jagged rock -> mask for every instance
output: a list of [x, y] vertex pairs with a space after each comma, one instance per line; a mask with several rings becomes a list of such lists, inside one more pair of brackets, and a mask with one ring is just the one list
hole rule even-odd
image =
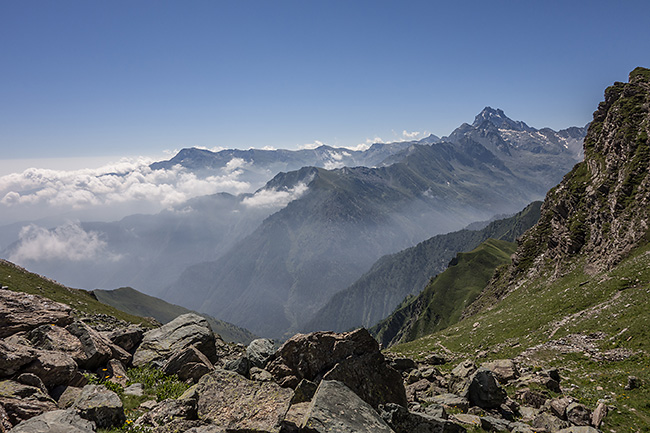
[[431, 382], [433, 382], [441, 384], [442, 375], [438, 369], [434, 367], [429, 367], [418, 371], [422, 372], [421, 373], [422, 378], [429, 380]]
[[274, 344], [272, 340], [260, 338], [252, 341], [246, 349], [246, 355], [252, 366], [264, 369], [268, 360], [274, 353]]
[[451, 375], [449, 381], [449, 390], [451, 393], [458, 394], [465, 391], [469, 385], [469, 381], [470, 377], [477, 369], [477, 368], [474, 362], [470, 360], [465, 360], [459, 364], [451, 371]]
[[0, 432], [4, 433], [12, 428], [12, 424], [9, 421], [8, 415], [7, 414], [3, 406], [0, 403]]
[[340, 381], [373, 407], [378, 408], [380, 404], [395, 403], [404, 406], [408, 405], [404, 386], [401, 374], [389, 366], [380, 352], [376, 352], [346, 359], [337, 364], [323, 376], [323, 380], [331, 380]]
[[19, 383], [15, 381], [5, 380], [0, 383], [0, 407], [3, 407], [9, 423], [15, 425], [24, 420], [28, 419], [46, 412], [58, 409], [56, 403], [45, 393], [39, 388]]
[[410, 370], [416, 369], [417, 365], [416, 365], [415, 361], [409, 358], [394, 358], [390, 360], [390, 366], [397, 370], [401, 372], [412, 371]]
[[140, 396], [144, 395], [144, 385], [141, 383], [133, 383], [124, 389], [124, 394], [127, 395], [136, 396]]
[[606, 416], [608, 411], [607, 405], [601, 401], [593, 412], [591, 421], [591, 425], [597, 428], [599, 428], [603, 420]]
[[69, 384], [76, 375], [78, 367], [73, 358], [62, 352], [58, 352], [42, 350], [37, 351], [37, 358], [20, 371], [34, 374], [40, 378], [46, 387], [50, 388], [59, 385]]
[[107, 338], [114, 344], [120, 347], [126, 351], [131, 352], [136, 349], [141, 342], [145, 332], [141, 325], [132, 325], [125, 328], [117, 329], [107, 334]]
[[64, 327], [73, 321], [72, 310], [69, 306], [55, 302], [40, 296], [0, 289], [0, 339], [21, 331], [27, 331], [42, 325], [51, 324]]
[[444, 407], [444, 406], [436, 404], [428, 404], [423, 410], [424, 413], [430, 416], [431, 416], [442, 419], [448, 419], [449, 417]]
[[421, 371], [416, 369], [417, 370], [412, 370], [408, 375], [405, 380], [405, 383], [408, 385], [415, 383], [423, 379]]
[[466, 412], [469, 408], [470, 405], [467, 399], [454, 394], [447, 393], [435, 396], [427, 400], [434, 403], [438, 404], [451, 409], [457, 409]]
[[335, 365], [346, 358], [353, 356], [357, 357], [366, 354], [379, 352], [379, 345], [366, 329], [361, 328], [347, 333], [319, 332], [307, 334], [297, 334], [287, 340], [271, 358], [266, 368], [276, 379], [281, 386], [294, 388], [304, 378], [314, 381], [317, 377], [321, 377]]
[[226, 363], [224, 367], [226, 370], [233, 371], [245, 377], [249, 377], [250, 369], [250, 362], [246, 356], [243, 356], [236, 359], [230, 361]]
[[14, 374], [20, 370], [24, 366], [36, 359], [37, 355], [37, 351], [28, 346], [12, 342], [0, 340], [0, 376], [6, 377]]
[[569, 423], [551, 414], [543, 412], [534, 418], [531, 424], [534, 430], [539, 432], [540, 431], [551, 433], [555, 432], [562, 429], [569, 427]]
[[283, 424], [281, 430], [282, 433], [300, 433], [300, 426], [304, 420], [306, 415], [309, 410], [310, 402], [306, 401], [307, 402], [292, 403], [285, 417], [284, 416]]
[[462, 425], [470, 427], [481, 427], [481, 418], [477, 415], [466, 414], [460, 413], [461, 414], [456, 414], [452, 416], [454, 420]]
[[421, 379], [421, 380], [406, 386], [406, 390], [407, 400], [410, 402], [416, 402], [421, 401], [422, 398], [428, 396], [428, 392], [432, 386], [432, 383], [425, 379]]
[[124, 365], [117, 359], [111, 359], [107, 364], [107, 370], [106, 372], [109, 376], [109, 380], [114, 383], [121, 385], [122, 387], [126, 387], [128, 381], [128, 377]]
[[67, 409], [72, 407], [81, 394], [82, 388], [67, 386], [61, 394], [58, 399], [58, 404], [59, 408], [63, 409]]
[[91, 433], [95, 432], [95, 423], [81, 418], [76, 412], [68, 410], [54, 410], [34, 417], [19, 424], [12, 429], [10, 433], [42, 433], [46, 432], [53, 433]]
[[486, 368], [492, 371], [495, 376], [500, 383], [504, 384], [515, 379], [519, 377], [519, 373], [517, 367], [515, 363], [512, 359], [499, 359], [501, 360], [496, 360], [482, 364], [482, 367]]
[[263, 369], [261, 369], [257, 367], [251, 367], [249, 371], [249, 378], [252, 380], [264, 382], [267, 381], [272, 381], [274, 380], [272, 375], [267, 371]]
[[95, 422], [98, 428], [117, 426], [121, 426], [126, 419], [121, 401], [117, 394], [109, 390], [103, 386], [95, 385], [86, 385], [82, 390], [79, 396], [75, 401], [72, 407], [78, 410], [82, 418]]
[[509, 426], [511, 433], [536, 433], [531, 427], [531, 426], [525, 423], [521, 422], [512, 422]]
[[66, 330], [81, 342], [82, 352], [76, 360], [80, 367], [84, 369], [94, 371], [107, 363], [112, 356], [112, 350], [103, 337], [99, 333], [80, 321], [77, 321], [67, 326]]
[[16, 382], [26, 385], [32, 386], [38, 388], [46, 395], [48, 394], [48, 391], [42, 380], [39, 377], [32, 373], [22, 373], [16, 378]]
[[139, 427], [148, 427], [157, 428], [166, 424], [175, 419], [194, 420], [198, 420], [197, 407], [197, 402], [193, 399], [166, 399], [159, 403], [152, 409], [136, 420], [135, 425]]
[[351, 390], [342, 383], [337, 381], [322, 380], [307, 412], [304, 423], [299, 427], [310, 433], [346, 433], [350, 432], [363, 433], [393, 433], [393, 431], [369, 404], [362, 400]]
[[188, 390], [185, 395], [193, 394], [198, 395], [198, 412], [199, 418], [224, 429], [254, 430], [264, 432], [279, 432], [281, 422], [290, 405], [293, 391], [281, 387], [275, 383], [269, 382], [257, 382], [249, 380], [238, 374], [227, 370], [217, 369], [202, 377], [194, 389]]
[[214, 364], [217, 360], [215, 341], [215, 336], [205, 318], [192, 313], [188, 313], [180, 316], [168, 323], [158, 328], [146, 332], [140, 345], [133, 355], [133, 366], [140, 366], [151, 363], [160, 367], [171, 354], [185, 349], [193, 345]]
[[158, 404], [159, 403], [155, 400], [148, 400], [140, 404], [139, 408], [140, 408], [143, 410], [149, 411], [155, 408]]
[[487, 409], [497, 408], [506, 402], [507, 393], [499, 386], [498, 382], [493, 374], [490, 370], [483, 368], [479, 368], [476, 372], [472, 374], [469, 385], [467, 394], [470, 404]]
[[291, 402], [292, 405], [304, 402], [308, 402], [311, 401], [318, 387], [316, 383], [303, 378], [294, 391], [294, 395]]
[[506, 420], [497, 418], [490, 416], [480, 417], [481, 426], [484, 430], [491, 431], [511, 431], [511, 423]]
[[174, 419], [151, 430], [145, 430], [150, 433], [178, 433], [182, 432], [185, 433], [189, 431], [194, 431], [205, 432], [230, 433], [234, 433], [236, 431], [231, 432], [213, 427], [201, 420], [189, 420], [178, 418], [179, 419]]
[[566, 420], [566, 410], [569, 405], [573, 402], [573, 399], [569, 397], [560, 397], [562, 398], [557, 398], [550, 400], [548, 405], [551, 411], [551, 413], [561, 419]]
[[436, 353], [431, 353], [427, 355], [426, 355], [423, 362], [429, 365], [442, 365], [447, 363], [448, 361], [446, 357], [440, 354]]
[[183, 350], [175, 353], [166, 361], [161, 370], [166, 374], [176, 374], [182, 381], [190, 380], [195, 383], [205, 374], [209, 373], [214, 368], [209, 359], [194, 346], [189, 346]]
[[187, 433], [227, 433], [227, 431], [226, 430], [216, 426], [212, 425], [204, 425], [206, 426], [194, 427], [184, 432]]
[[532, 421], [541, 411], [542, 410], [536, 408], [525, 406], [520, 406], [519, 408], [519, 412], [521, 416], [521, 420], [527, 422], [532, 422]]
[[524, 405], [533, 407], [539, 409], [546, 403], [548, 399], [548, 395], [544, 392], [531, 390], [527, 388], [516, 391], [516, 398], [524, 404]]
[[462, 426], [451, 421], [437, 418], [429, 415], [410, 412], [405, 408], [399, 405], [389, 403], [382, 407], [381, 415], [384, 421], [397, 433], [410, 433], [414, 432], [425, 433], [449, 433], [464, 432], [465, 430]]
[[34, 348], [45, 350], [64, 352], [71, 356], [74, 360], [83, 359], [84, 355], [83, 347], [81, 341], [64, 328], [54, 325], [42, 325], [29, 331], [26, 337]]
[[575, 402], [570, 404], [566, 409], [566, 416], [568, 421], [575, 425], [580, 426], [589, 426], [591, 423], [592, 412], [585, 406], [581, 404]]

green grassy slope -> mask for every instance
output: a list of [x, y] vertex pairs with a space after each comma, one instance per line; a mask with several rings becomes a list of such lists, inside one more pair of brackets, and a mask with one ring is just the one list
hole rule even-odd
[[[177, 305], [172, 304], [158, 298], [147, 295], [129, 287], [125, 287], [114, 290], [94, 290], [93, 292], [97, 299], [103, 303], [132, 314], [153, 317], [162, 323], [166, 323], [183, 314], [189, 313], [193, 311]], [[208, 320], [214, 332], [218, 334], [226, 341], [247, 344], [257, 337], [249, 331], [207, 315], [201, 314]]]
[[141, 324], [146, 327], [156, 326], [156, 321], [151, 319], [130, 314], [98, 301], [93, 293], [85, 290], [69, 288], [49, 279], [30, 272], [8, 261], [0, 260], [0, 285], [13, 291], [39, 295], [60, 303], [66, 304], [72, 307], [80, 317], [89, 315], [106, 314], [131, 323]]
[[421, 294], [407, 301], [388, 317], [370, 330], [385, 347], [400, 341], [409, 341], [443, 328], [458, 321], [462, 312], [476, 297], [485, 288], [497, 267], [508, 263], [516, 248], [516, 244], [501, 240], [489, 239], [470, 252], [458, 254], [445, 271], [433, 278]]

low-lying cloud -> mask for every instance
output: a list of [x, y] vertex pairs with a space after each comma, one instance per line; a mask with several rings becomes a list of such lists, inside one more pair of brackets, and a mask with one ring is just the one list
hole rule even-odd
[[86, 231], [77, 223], [69, 223], [51, 230], [32, 224], [22, 228], [17, 245], [10, 254], [9, 260], [18, 263], [23, 263], [31, 261], [47, 261], [58, 260], [79, 262], [84, 261], [108, 260], [112, 261], [119, 260], [119, 255], [109, 253], [106, 249], [107, 243], [101, 238], [98, 232]]
[[54, 210], [77, 210], [95, 207], [107, 207], [132, 203], [154, 203], [161, 208], [174, 206], [194, 197], [222, 192], [237, 194], [251, 190], [251, 185], [239, 179], [246, 163], [242, 160], [234, 159], [218, 174], [206, 177], [200, 177], [179, 166], [166, 170], [152, 170], [149, 166], [151, 161], [141, 159], [137, 160], [125, 160], [96, 169], [88, 169], [68, 171], [31, 168], [24, 171], [0, 177], [0, 208], [33, 207], [48, 207]]
[[306, 192], [308, 188], [307, 184], [301, 182], [292, 188], [287, 190], [265, 189], [259, 190], [253, 195], [242, 200], [242, 204], [249, 207], [266, 208], [281, 208], [285, 206], [290, 202], [299, 198]]

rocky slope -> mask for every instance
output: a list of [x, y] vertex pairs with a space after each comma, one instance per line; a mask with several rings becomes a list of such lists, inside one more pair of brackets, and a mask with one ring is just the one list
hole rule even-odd
[[539, 217], [541, 202], [534, 202], [516, 215], [491, 222], [479, 230], [464, 229], [459, 231], [436, 236], [400, 252], [380, 258], [367, 273], [349, 287], [334, 295], [324, 307], [316, 313], [302, 331], [309, 331], [329, 329], [339, 332], [361, 326], [370, 327], [386, 317], [408, 296], [415, 296], [423, 290], [432, 277], [444, 271], [450, 262], [458, 252], [470, 251], [489, 238], [497, 239], [513, 242], [522, 234], [536, 223]]

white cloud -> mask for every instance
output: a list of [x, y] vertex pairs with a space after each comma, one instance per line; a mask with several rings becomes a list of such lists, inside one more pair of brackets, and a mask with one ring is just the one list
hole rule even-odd
[[21, 229], [17, 248], [10, 255], [9, 260], [18, 263], [23, 263], [27, 261], [59, 260], [78, 261], [91, 261], [102, 259], [114, 261], [119, 260], [119, 256], [106, 251], [106, 242], [101, 239], [97, 232], [87, 232], [77, 223], [69, 223], [51, 230], [35, 225], [26, 226]]
[[290, 202], [300, 197], [307, 191], [308, 187], [306, 183], [300, 183], [288, 190], [265, 189], [259, 190], [253, 195], [242, 200], [243, 204], [249, 207], [270, 208], [276, 207], [280, 208], [285, 206]]
[[421, 134], [421, 132], [417, 131], [409, 132], [405, 130], [403, 130], [402, 135], [405, 139], [412, 140], [418, 138]]
[[278, 150], [275, 147], [271, 146], [267, 146], [269, 145], [262, 147], [261, 150], [271, 151]]
[[168, 170], [153, 170], [149, 168], [150, 160], [144, 159], [127, 159], [96, 169], [88, 169], [68, 171], [30, 168], [25, 171], [0, 177], [0, 206], [10, 207], [44, 205], [56, 208], [77, 210], [97, 206], [106, 206], [134, 202], [146, 202], [157, 203], [165, 207], [181, 203], [193, 197], [221, 192], [241, 193], [249, 190], [251, 185], [238, 179], [242, 173], [241, 168], [246, 165], [245, 160], [234, 158], [221, 173], [207, 177], [200, 177], [178, 166]]

